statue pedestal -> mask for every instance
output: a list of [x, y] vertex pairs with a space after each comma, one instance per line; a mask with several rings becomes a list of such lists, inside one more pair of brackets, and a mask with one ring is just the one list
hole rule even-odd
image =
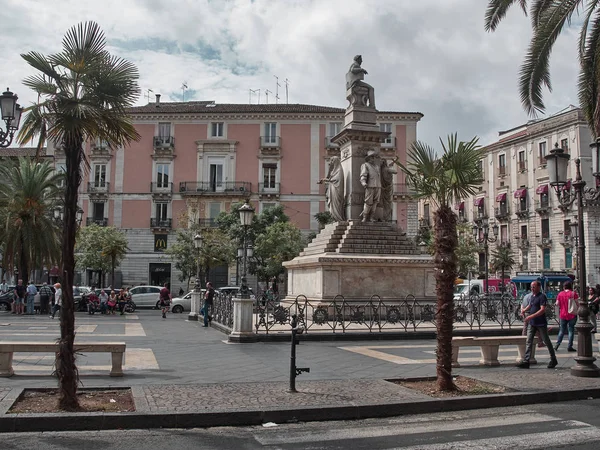
[[190, 312], [188, 315], [188, 320], [191, 321], [198, 321], [198, 317], [200, 309], [201, 296], [201, 292], [196, 292], [196, 289], [192, 294], [191, 302], [190, 307]]
[[257, 341], [257, 336], [253, 328], [253, 310], [254, 300], [250, 299], [233, 298], [233, 325], [232, 330], [228, 337], [228, 341], [231, 342], [244, 343]]

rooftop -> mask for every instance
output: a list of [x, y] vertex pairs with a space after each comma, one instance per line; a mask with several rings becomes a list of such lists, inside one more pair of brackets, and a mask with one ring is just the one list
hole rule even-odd
[[[36, 155], [37, 147], [9, 147], [7, 148], [0, 148], [0, 158], [7, 157], [35, 157]], [[43, 157], [47, 156], [46, 153], [46, 147], [43, 147], [40, 152], [39, 156]]]

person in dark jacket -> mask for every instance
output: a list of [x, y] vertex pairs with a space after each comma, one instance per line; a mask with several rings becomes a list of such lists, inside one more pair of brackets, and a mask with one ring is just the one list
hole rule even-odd
[[49, 314], [50, 310], [49, 307], [51, 298], [53, 295], [52, 289], [49, 285], [45, 281], [39, 291], [40, 297], [40, 314]]
[[215, 293], [214, 289], [211, 282], [206, 282], [206, 290], [204, 298], [204, 302], [202, 310], [203, 310], [204, 323], [204, 327], [208, 327], [210, 321], [212, 321], [212, 317], [210, 314], [212, 311]]

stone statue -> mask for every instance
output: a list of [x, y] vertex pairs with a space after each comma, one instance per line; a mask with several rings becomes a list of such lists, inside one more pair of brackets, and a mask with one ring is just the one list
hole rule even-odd
[[362, 222], [372, 221], [376, 221], [376, 210], [381, 198], [381, 163], [379, 163], [377, 153], [373, 150], [369, 150], [365, 159], [365, 163], [362, 164], [360, 170], [360, 183], [365, 189], [365, 195], [363, 212], [361, 214], [362, 218]]
[[369, 73], [361, 67], [362, 61], [362, 55], [356, 55], [353, 62], [346, 75], [346, 89], [352, 92], [346, 96], [352, 105], [361, 106], [367, 106], [370, 108], [375, 109], [374, 88], [368, 84], [364, 82], [364, 75]]
[[382, 221], [392, 221], [393, 190], [393, 175], [398, 172], [392, 168], [396, 160], [392, 161], [388, 164], [385, 159], [381, 159], [381, 196], [380, 205], [382, 209]]
[[344, 178], [343, 171], [340, 159], [338, 156], [333, 156], [330, 160], [327, 177], [321, 180], [319, 183], [323, 182], [327, 183], [327, 188], [326, 197], [328, 210], [336, 222], [337, 221], [345, 221], [344, 189]]

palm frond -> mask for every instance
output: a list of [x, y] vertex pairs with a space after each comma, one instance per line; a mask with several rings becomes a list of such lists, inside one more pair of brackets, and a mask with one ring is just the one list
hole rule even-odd
[[[584, 46], [584, 52], [580, 54], [580, 70], [578, 82], [578, 90], [580, 105], [595, 139], [600, 135], [600, 91], [598, 88], [598, 81], [600, 74], [600, 9], [596, 12], [587, 36], [587, 41]], [[584, 38], [583, 29], [580, 39]]]
[[527, 14], [527, 0], [490, 0], [487, 7], [485, 17], [485, 31], [494, 31], [505, 16], [507, 12], [513, 4], [518, 3], [526, 16]]

